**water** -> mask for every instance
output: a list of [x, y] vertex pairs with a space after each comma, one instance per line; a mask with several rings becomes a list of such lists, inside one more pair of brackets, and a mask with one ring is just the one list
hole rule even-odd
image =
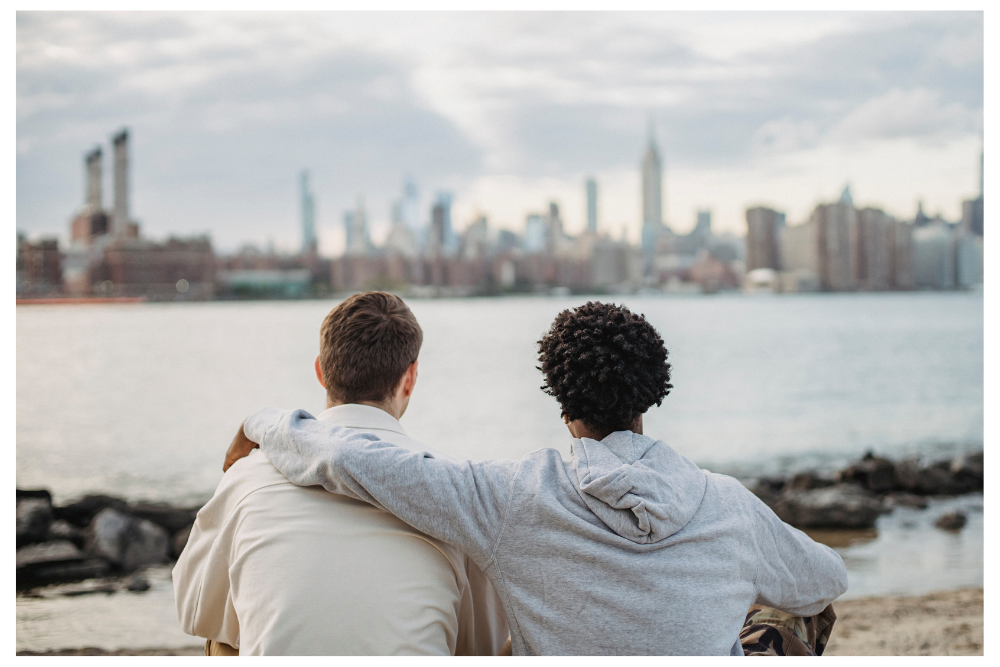
[[[674, 369], [672, 394], [645, 416], [645, 430], [707, 468], [748, 474], [765, 469], [838, 464], [869, 449], [892, 456], [913, 453], [944, 455], [983, 446], [983, 303], [981, 294], [872, 294], [750, 298], [735, 296], [624, 299], [629, 307], [644, 313], [664, 337]], [[210, 495], [220, 479], [223, 453], [242, 420], [261, 406], [301, 407], [315, 414], [324, 408], [324, 392], [314, 376], [319, 326], [332, 301], [29, 307], [17, 309], [17, 482], [20, 487], [48, 487], [58, 502], [92, 491], [174, 501], [201, 500]], [[581, 299], [516, 298], [411, 302], [425, 333], [416, 391], [402, 422], [412, 436], [457, 456], [474, 459], [518, 457], [546, 445], [568, 451], [569, 438], [555, 400], [541, 392], [535, 343], [561, 309], [581, 303]]]
[[[915, 294], [671, 297], [626, 297], [624, 303], [647, 316], [664, 338], [674, 367], [673, 392], [645, 417], [645, 432], [661, 438], [704, 467], [741, 476], [814, 467], [831, 469], [869, 450], [892, 456], [942, 457], [983, 447], [983, 299], [981, 294]], [[324, 392], [313, 375], [320, 322], [334, 302], [148, 304], [124, 306], [24, 307], [17, 308], [17, 485], [22, 488], [49, 487], [58, 503], [91, 491], [175, 502], [199, 502], [209, 497], [219, 481], [225, 449], [242, 420], [262, 405], [304, 408], [315, 414], [324, 409]], [[474, 459], [517, 457], [546, 445], [568, 453], [569, 439], [555, 400], [541, 392], [535, 343], [559, 311], [585, 300], [569, 297], [414, 301], [410, 303], [425, 332], [417, 386], [403, 423], [412, 436], [456, 456]], [[838, 548], [849, 568], [850, 596], [908, 594], [983, 583], [982, 496], [936, 502], [925, 512], [901, 509], [878, 519], [877, 535]], [[55, 587], [43, 597], [17, 599], [17, 649], [39, 650], [96, 645], [107, 649], [198, 644], [177, 629], [167, 568], [152, 571], [150, 591], [63, 597]], [[933, 528], [934, 518], [954, 505], [969, 510], [969, 526], [956, 534]]]

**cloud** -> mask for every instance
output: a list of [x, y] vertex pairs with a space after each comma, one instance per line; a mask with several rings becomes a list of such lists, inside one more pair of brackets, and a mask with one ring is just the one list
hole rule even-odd
[[903, 137], [930, 139], [946, 136], [958, 136], [980, 132], [982, 128], [978, 126], [978, 114], [957, 101], [949, 103], [943, 102], [941, 92], [917, 88], [910, 90], [895, 89], [862, 103], [837, 122], [826, 135], [830, 140], [848, 143], [874, 139], [889, 139]]
[[[960, 142], [981, 131], [983, 101], [982, 12], [804, 13], [536, 12], [449, 13], [197, 13], [19, 12], [17, 18], [17, 223], [26, 230], [65, 233], [67, 218], [82, 200], [82, 154], [123, 125], [133, 129], [134, 211], [151, 233], [209, 231], [223, 248], [272, 236], [292, 247], [297, 231], [296, 173], [311, 168], [321, 226], [339, 228], [340, 214], [364, 191], [373, 221], [383, 224], [405, 173], [416, 176], [428, 206], [434, 190], [448, 189], [477, 198], [474, 205], [520, 223], [526, 211], [540, 206], [540, 188], [570, 199], [583, 173], [598, 173], [613, 182], [602, 205], [616, 224], [638, 211], [632, 186], [651, 113], [666, 164], [668, 193], [675, 178], [689, 183], [688, 175], [762, 169], [774, 156], [823, 155], [828, 147], [899, 140]], [[739, 208], [733, 189], [716, 192], [720, 207]], [[457, 202], [457, 210], [473, 209], [472, 202]]]

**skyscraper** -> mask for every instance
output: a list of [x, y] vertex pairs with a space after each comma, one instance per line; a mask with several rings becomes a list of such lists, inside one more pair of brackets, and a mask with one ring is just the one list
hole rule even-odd
[[309, 186], [309, 174], [307, 170], [303, 170], [300, 177], [301, 193], [301, 205], [302, 243], [302, 252], [307, 253], [316, 251], [317, 247], [317, 242], [315, 230], [315, 216], [314, 199]]
[[113, 137], [114, 167], [114, 204], [110, 234], [117, 236], [127, 234], [129, 221], [128, 208], [128, 129], [123, 129]]
[[642, 238], [642, 248], [644, 252], [651, 253], [655, 248], [656, 239], [663, 227], [662, 204], [662, 168], [660, 154], [653, 133], [653, 126], [651, 121], [649, 129], [648, 145], [642, 161], [642, 205], [643, 215]]
[[587, 210], [587, 229], [591, 234], [596, 234], [597, 230], [597, 185], [594, 178], [588, 178], [586, 182]]
[[781, 259], [781, 238], [785, 219], [785, 215], [769, 208], [761, 207], [748, 208], [746, 212], [747, 228], [747, 271], [762, 268], [780, 270], [784, 268]]
[[416, 184], [411, 177], [407, 177], [404, 184], [404, 192], [403, 197], [400, 203], [400, 219], [415, 235], [419, 236], [422, 231], [422, 225], [420, 219], [418, 189]]
[[372, 247], [367, 226], [367, 219], [362, 195], [359, 195], [356, 211], [345, 211], [344, 215], [345, 237], [345, 255], [354, 256], [367, 255]]
[[430, 246], [445, 255], [452, 255], [457, 251], [458, 239], [452, 227], [451, 213], [452, 197], [451, 193], [446, 191], [437, 192], [435, 203], [432, 207], [432, 217]]

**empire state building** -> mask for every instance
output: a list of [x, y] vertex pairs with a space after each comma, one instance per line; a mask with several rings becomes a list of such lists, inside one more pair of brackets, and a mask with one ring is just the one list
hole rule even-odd
[[657, 236], [663, 228], [662, 203], [662, 171], [660, 154], [654, 139], [651, 124], [650, 128], [648, 146], [642, 161], [642, 206], [643, 214], [642, 237], [642, 247], [643, 251], [650, 253], [654, 250]]

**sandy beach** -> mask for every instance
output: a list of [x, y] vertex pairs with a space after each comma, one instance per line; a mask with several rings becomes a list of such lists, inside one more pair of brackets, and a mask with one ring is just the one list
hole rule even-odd
[[[984, 655], [983, 588], [966, 588], [910, 597], [874, 597], [842, 601], [834, 605], [838, 618], [825, 655], [839, 656]], [[92, 648], [70, 649], [48, 652], [19, 652], [18, 655], [203, 655], [203, 647], [194, 645], [190, 648], [155, 648], [109, 651]]]
[[838, 616], [825, 655], [883, 656], [938, 655], [984, 655], [983, 588], [966, 588], [953, 591], [938, 592], [916, 597], [877, 597], [848, 600], [833, 604]]

